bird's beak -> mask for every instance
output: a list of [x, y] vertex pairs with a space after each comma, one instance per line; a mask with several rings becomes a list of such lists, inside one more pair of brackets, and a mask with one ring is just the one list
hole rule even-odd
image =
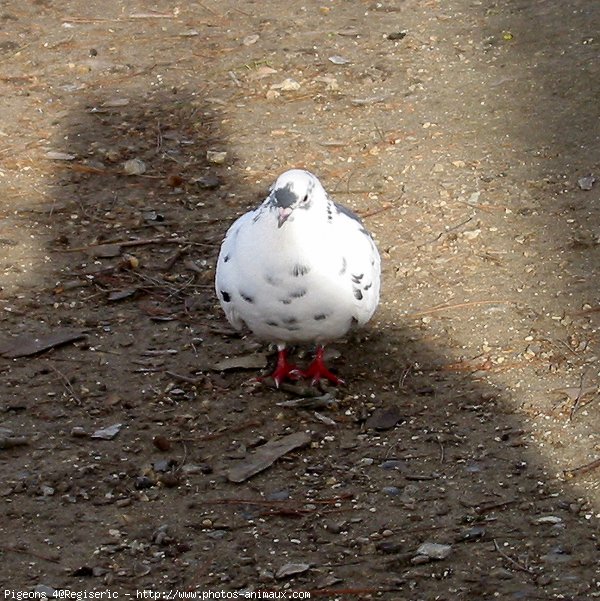
[[281, 228], [284, 223], [285, 223], [292, 213], [293, 209], [290, 207], [279, 207], [278, 216], [278, 227]]

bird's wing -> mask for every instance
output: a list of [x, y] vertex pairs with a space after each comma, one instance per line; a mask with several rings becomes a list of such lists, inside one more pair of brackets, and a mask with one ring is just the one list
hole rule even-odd
[[359, 326], [366, 323], [372, 316], [379, 302], [380, 280], [380, 256], [371, 234], [367, 231], [359, 217], [349, 209], [341, 205], [334, 203], [337, 210], [332, 223], [334, 235], [337, 239], [336, 246], [342, 249], [342, 265], [340, 269], [340, 277], [344, 285], [351, 286], [354, 300], [353, 301]]
[[250, 211], [237, 219], [228, 230], [222, 244], [216, 266], [215, 287], [217, 296], [229, 322], [237, 329], [242, 329], [245, 325], [238, 312], [236, 298], [232, 291], [238, 291], [240, 284], [237, 268], [239, 252], [238, 238], [240, 229], [252, 222], [257, 211]]

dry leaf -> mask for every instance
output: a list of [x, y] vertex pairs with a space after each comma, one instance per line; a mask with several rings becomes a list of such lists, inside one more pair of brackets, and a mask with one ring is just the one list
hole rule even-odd
[[277, 460], [289, 452], [295, 449], [309, 444], [311, 438], [309, 434], [305, 432], [297, 432], [279, 439], [270, 441], [257, 449], [256, 453], [248, 459], [233, 467], [228, 471], [227, 476], [231, 482], [240, 483], [246, 480], [269, 467]]
[[223, 371], [240, 369], [243, 370], [248, 369], [250, 370], [264, 368], [267, 364], [267, 356], [263, 353], [254, 353], [245, 355], [226, 358], [213, 364], [213, 370], [218, 371]]
[[0, 342], [0, 355], [9, 358], [16, 358], [34, 355], [42, 352], [85, 337], [85, 332], [68, 329], [58, 329], [49, 334], [42, 335], [26, 334]]

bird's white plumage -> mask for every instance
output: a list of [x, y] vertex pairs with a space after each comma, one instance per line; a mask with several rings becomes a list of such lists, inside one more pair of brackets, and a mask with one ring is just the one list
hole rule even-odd
[[323, 344], [343, 336], [355, 325], [363, 325], [372, 317], [379, 300], [380, 276], [380, 257], [372, 238], [356, 215], [331, 200], [316, 177], [307, 171], [293, 169], [282, 174], [271, 188], [269, 196], [258, 208], [243, 215], [230, 227], [222, 244], [217, 264], [215, 284], [217, 295], [228, 319], [233, 326], [240, 329], [246, 326], [258, 337], [282, 346], [287, 343], [310, 342]]

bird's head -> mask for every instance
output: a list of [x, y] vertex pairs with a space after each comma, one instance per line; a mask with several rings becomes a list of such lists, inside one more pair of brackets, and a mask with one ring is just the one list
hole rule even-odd
[[281, 228], [295, 210], [311, 210], [326, 203], [327, 197], [325, 192], [317, 177], [307, 171], [298, 169], [293, 169], [283, 173], [272, 186], [267, 201], [271, 209], [277, 211], [278, 227]]

